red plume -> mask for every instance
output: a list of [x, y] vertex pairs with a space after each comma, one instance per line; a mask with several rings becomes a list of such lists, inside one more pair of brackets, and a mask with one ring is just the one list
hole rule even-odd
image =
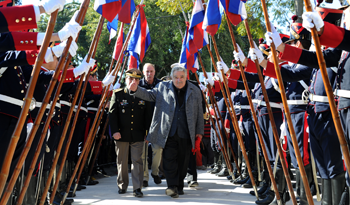
[[317, 7], [321, 5], [320, 4], [324, 1], [322, 0], [317, 0]]
[[293, 15], [292, 18], [294, 24], [298, 18], [298, 16], [297, 15]]
[[264, 39], [262, 38], [259, 39], [259, 44], [262, 44], [264, 41]]

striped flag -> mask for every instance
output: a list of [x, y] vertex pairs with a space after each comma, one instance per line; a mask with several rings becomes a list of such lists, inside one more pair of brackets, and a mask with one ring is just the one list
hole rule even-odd
[[204, 30], [211, 35], [214, 36], [219, 28], [221, 24], [222, 17], [224, 14], [224, 9], [220, 3], [219, 0], [209, 0], [207, 4], [207, 6], [204, 18], [203, 25], [203, 30]]
[[233, 25], [237, 26], [239, 23], [247, 18], [247, 13], [245, 8], [245, 4], [246, 0], [220, 0], [222, 5], [224, 8], [226, 12], [227, 16]]
[[95, 10], [110, 22], [112, 22], [116, 16], [117, 16], [121, 9], [122, 5], [122, 1], [120, 0], [95, 0], [94, 9]]

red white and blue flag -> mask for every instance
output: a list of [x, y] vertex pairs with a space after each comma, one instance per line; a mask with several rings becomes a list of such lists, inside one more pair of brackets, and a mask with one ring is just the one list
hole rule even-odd
[[108, 29], [110, 33], [110, 36], [109, 41], [117, 35], [118, 25], [118, 21], [129, 24], [131, 21], [131, 19], [136, 7], [135, 6], [134, 0], [122, 0], [122, 7], [118, 15], [110, 22], [108, 20], [107, 25], [107, 29]]
[[202, 27], [205, 13], [205, 11], [201, 0], [196, 0], [192, 12], [192, 16], [189, 28], [189, 33], [187, 42], [188, 42], [186, 46], [190, 53], [193, 54], [203, 47], [208, 44], [208, 36], [206, 31], [204, 31]]
[[[113, 54], [113, 58], [116, 60], [118, 60], [119, 57], [123, 46], [124, 40], [123, 24], [124, 25], [123, 23], [120, 27], [118, 37], [116, 41], [114, 50]], [[121, 59], [123, 59], [124, 56], [122, 55]]]
[[207, 4], [207, 6], [204, 18], [203, 25], [203, 30], [204, 30], [211, 35], [214, 36], [218, 30], [221, 24], [222, 18], [222, 17], [224, 14], [224, 9], [219, 1], [221, 0], [209, 0]]
[[129, 52], [128, 67], [128, 69], [136, 68], [137, 70], [139, 67], [140, 60], [139, 62], [138, 58], [138, 54], [134, 52], [130, 51]]
[[133, 29], [131, 35], [127, 49], [127, 51], [131, 51], [137, 53], [139, 56], [139, 60], [141, 63], [149, 46], [151, 42], [151, 39], [149, 29], [146, 18], [143, 8], [143, 6], [140, 6], [139, 13]]
[[197, 57], [198, 53], [192, 54], [191, 55], [187, 48], [186, 44], [188, 43], [188, 27], [186, 30], [185, 36], [183, 40], [182, 46], [179, 63], [183, 66], [189, 71], [190, 69], [193, 73], [195, 72], [199, 69]]
[[117, 16], [121, 9], [122, 5], [122, 1], [120, 0], [95, 0], [94, 9], [95, 10], [110, 22], [112, 22], [116, 16]]
[[233, 25], [237, 26], [239, 23], [247, 18], [247, 14], [245, 6], [246, 0], [220, 0], [222, 5], [224, 8], [226, 12], [227, 16]]

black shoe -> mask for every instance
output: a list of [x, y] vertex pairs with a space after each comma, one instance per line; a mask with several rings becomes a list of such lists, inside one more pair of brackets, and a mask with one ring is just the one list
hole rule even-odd
[[133, 194], [134, 196], [139, 198], [143, 197], [143, 193], [142, 193], [140, 188], [135, 190], [134, 189]]
[[275, 194], [274, 192], [270, 190], [265, 198], [261, 200], [258, 200], [254, 203], [264, 205], [269, 204], [274, 200]]
[[228, 176], [227, 177], [228, 180], [232, 180], [232, 176], [230, 175]]
[[165, 179], [165, 176], [163, 174], [159, 174], [160, 179]]
[[[75, 184], [73, 184], [70, 189], [72, 191], [74, 191]], [[78, 184], [76, 191], [81, 191], [81, 186], [80, 188]]]
[[143, 187], [148, 187], [148, 181], [143, 181]]
[[248, 180], [246, 183], [242, 184], [242, 187], [245, 188], [253, 188], [250, 176]]
[[[71, 192], [70, 190], [67, 196], [68, 197], [75, 197], [76, 195], [77, 194], [73, 194], [72, 190]], [[65, 192], [60, 193], [64, 196]]]
[[118, 192], [120, 194], [125, 194], [126, 192], [127, 191], [123, 189], [119, 189]]
[[178, 190], [178, 195], [184, 195], [184, 191], [182, 190]]
[[[257, 191], [259, 195], [259, 196], [265, 192], [269, 186], [267, 183], [263, 182], [263, 186]], [[249, 193], [254, 196], [255, 196], [255, 192], [254, 191], [250, 191]]]
[[158, 175], [154, 175], [151, 173], [152, 178], [153, 177], [155, 184], [160, 184], [162, 182], [160, 177]]
[[221, 172], [220, 171], [220, 167], [219, 166], [215, 166], [210, 172], [209, 170], [209, 173], [214, 174]]
[[[55, 201], [57, 197], [57, 200], [61, 201], [63, 197], [63, 195], [61, 193], [57, 192], [56, 191], [55, 197]], [[67, 201], [71, 203], [75, 202], [74, 201], [74, 199], [70, 199], [66, 198], [66, 202]]]
[[100, 182], [96, 181], [90, 179], [89, 182], [86, 182], [85, 180], [85, 185], [95, 185], [99, 183]]
[[249, 176], [245, 177], [245, 178], [241, 175], [240, 177], [236, 178], [237, 179], [232, 182], [235, 184], [243, 184], [247, 182], [249, 180]]
[[86, 186], [79, 184], [78, 183], [78, 188], [81, 189], [86, 189]]
[[173, 198], [178, 198], [179, 196], [177, 189], [177, 187], [170, 188], [170, 187], [166, 189], [166, 195], [171, 196]]

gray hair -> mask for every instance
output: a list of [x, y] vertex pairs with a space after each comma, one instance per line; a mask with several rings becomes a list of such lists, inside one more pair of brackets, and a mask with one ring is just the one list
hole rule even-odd
[[174, 77], [174, 73], [177, 71], [183, 71], [185, 74], [185, 78], [187, 78], [187, 69], [182, 66], [176, 66], [172, 67], [172, 68], [170, 76], [172, 79]]

